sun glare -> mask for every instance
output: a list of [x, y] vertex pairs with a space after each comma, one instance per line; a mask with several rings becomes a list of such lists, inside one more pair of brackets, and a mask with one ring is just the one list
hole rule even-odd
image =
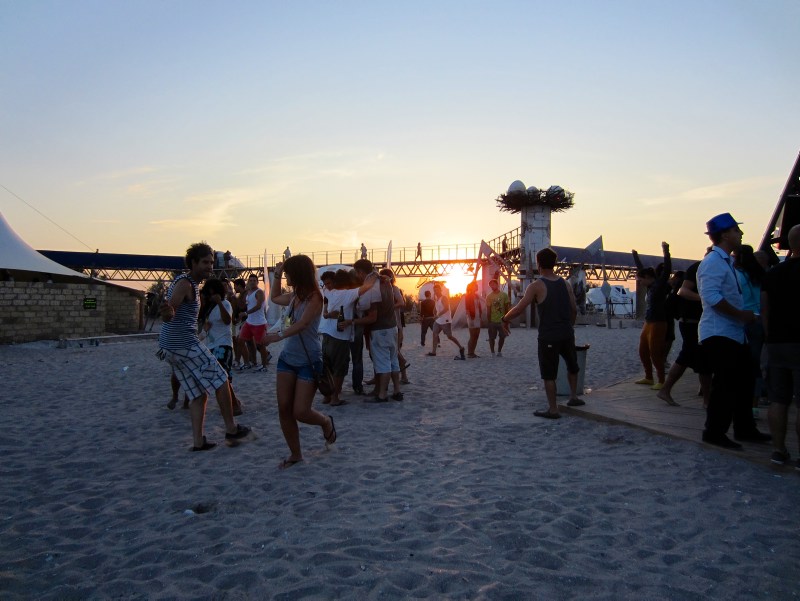
[[473, 276], [470, 274], [462, 274], [454, 273], [443, 277], [443, 279], [451, 296], [458, 294], [464, 294], [466, 290], [466, 286], [473, 280]]

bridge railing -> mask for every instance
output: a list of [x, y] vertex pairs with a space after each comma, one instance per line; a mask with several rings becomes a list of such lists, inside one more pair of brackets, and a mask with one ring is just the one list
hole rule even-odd
[[[417, 261], [426, 262], [433, 262], [467, 260], [473, 260], [477, 258], [480, 248], [480, 242], [471, 244], [439, 245], [423, 245], [419, 250], [416, 246], [406, 247], [394, 247], [391, 252], [391, 263], [404, 263]], [[304, 254], [310, 257], [316, 266], [340, 264], [351, 265], [361, 257], [361, 251], [358, 249], [348, 250], [314, 251], [292, 251], [292, 254]], [[259, 268], [263, 267], [265, 259], [264, 255], [237, 255], [232, 261], [239, 260], [245, 268]], [[367, 249], [366, 258], [377, 264], [384, 264], [388, 262], [388, 248]], [[274, 267], [276, 263], [285, 260], [282, 253], [266, 254], [266, 262], [268, 267]]]

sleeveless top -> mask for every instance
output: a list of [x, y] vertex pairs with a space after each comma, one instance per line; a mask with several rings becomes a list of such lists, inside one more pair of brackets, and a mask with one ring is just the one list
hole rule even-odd
[[192, 287], [193, 293], [193, 299], [185, 299], [181, 305], [176, 309], [175, 314], [171, 321], [162, 324], [159, 335], [159, 347], [168, 350], [182, 350], [200, 344], [197, 332], [197, 324], [200, 307], [199, 292], [198, 284], [187, 274], [182, 274], [173, 281], [166, 295], [167, 300], [171, 299], [174, 289], [178, 282], [184, 279], [188, 280]]
[[[256, 326], [268, 324], [264, 310], [264, 305], [267, 302], [265, 297], [265, 299], [260, 310], [248, 314], [246, 320], [248, 324]], [[257, 304], [257, 294], [259, 289], [254, 290], [246, 296], [246, 306], [248, 311], [252, 310]]]
[[538, 337], [540, 341], [555, 342], [570, 339], [575, 335], [571, 321], [571, 314], [568, 289], [565, 280], [559, 277], [555, 282], [541, 277], [547, 289], [547, 294], [544, 302], [537, 304], [539, 320], [538, 328], [539, 332]]
[[[309, 364], [309, 358], [314, 362], [322, 362], [322, 356], [321, 342], [318, 332], [321, 316], [321, 312], [315, 316], [304, 330], [299, 333], [286, 338], [279, 358], [288, 364], [297, 367]], [[309, 299], [297, 302], [297, 298], [294, 294], [288, 308], [292, 325], [300, 320], [308, 307]]]

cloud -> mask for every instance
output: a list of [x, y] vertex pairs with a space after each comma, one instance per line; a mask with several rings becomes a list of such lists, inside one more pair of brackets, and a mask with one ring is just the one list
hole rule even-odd
[[280, 157], [268, 160], [264, 165], [249, 168], [240, 171], [240, 175], [262, 175], [291, 177], [291, 183], [295, 185], [305, 181], [332, 178], [349, 179], [364, 176], [372, 175], [377, 166], [382, 170], [386, 169], [387, 156], [385, 152], [368, 149], [351, 149], [326, 152], [324, 151]]
[[264, 206], [273, 202], [274, 192], [268, 187], [247, 187], [216, 190], [188, 196], [181, 201], [184, 206], [182, 210], [187, 216], [179, 219], [169, 218], [149, 221], [149, 223], [168, 230], [195, 229], [201, 229], [205, 235], [212, 235], [224, 229], [238, 225], [236, 218], [242, 215], [242, 207], [257, 202]]
[[152, 166], [139, 166], [102, 173], [97, 174], [87, 179], [76, 182], [76, 185], [80, 186], [88, 184], [92, 182], [108, 180], [114, 181], [146, 175], [163, 171], [164, 168]]
[[657, 197], [645, 198], [638, 201], [642, 204], [648, 206], [691, 204], [723, 199], [736, 199], [745, 196], [761, 197], [765, 189], [775, 189], [777, 179], [763, 176], [692, 188], [672, 194]]

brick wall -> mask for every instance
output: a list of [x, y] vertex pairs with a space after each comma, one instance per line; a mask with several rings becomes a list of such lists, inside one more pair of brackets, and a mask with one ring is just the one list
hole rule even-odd
[[[0, 343], [19, 343], [37, 340], [52, 340], [137, 332], [141, 328], [140, 313], [144, 294], [135, 290], [94, 282], [88, 283], [0, 282]], [[84, 299], [96, 299], [96, 309], [84, 308]]]

